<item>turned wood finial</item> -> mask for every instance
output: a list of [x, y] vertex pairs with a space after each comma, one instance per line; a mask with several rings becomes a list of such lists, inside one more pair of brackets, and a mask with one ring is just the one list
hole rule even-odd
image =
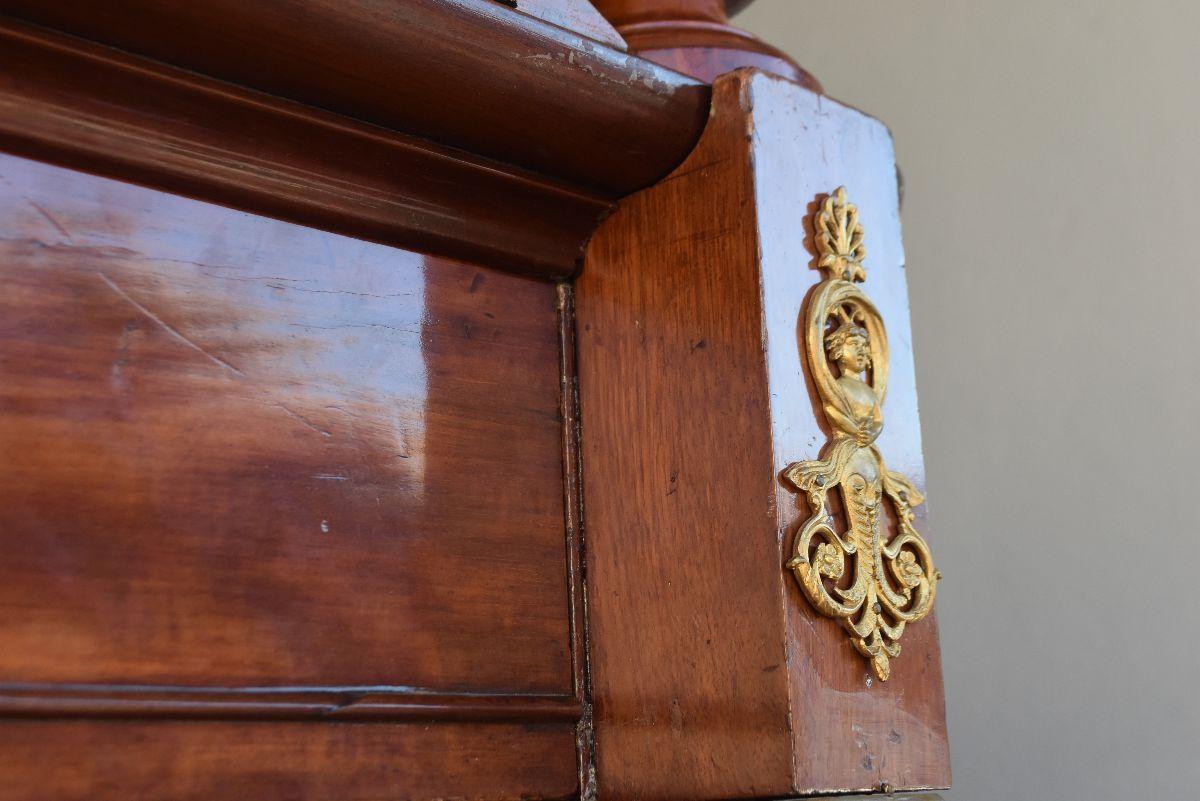
[[679, 72], [710, 82], [718, 75], [742, 67], [757, 67], [793, 80], [817, 92], [822, 91], [818, 81], [783, 52], [729, 23], [729, 16], [749, 5], [752, 0], [593, 0], [593, 4], [616, 28], [629, 45], [630, 52]]

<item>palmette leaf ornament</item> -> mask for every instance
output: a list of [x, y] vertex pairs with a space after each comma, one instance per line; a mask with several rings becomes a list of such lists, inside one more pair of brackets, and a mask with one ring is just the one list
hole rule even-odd
[[[891, 660], [901, 655], [900, 639], [907, 624], [921, 620], [932, 610], [939, 578], [928, 546], [915, 528], [913, 509], [925, 500], [908, 478], [888, 469], [875, 442], [883, 428], [882, 406], [886, 395], [889, 357], [886, 330], [880, 313], [857, 284], [866, 280], [865, 249], [857, 208], [848, 201], [844, 186], [825, 199], [813, 224], [820, 268], [828, 272], [811, 300], [804, 328], [807, 360], [833, 434], [820, 459], [796, 462], [782, 472], [785, 479], [804, 493], [812, 515], [797, 529], [789, 566], [810, 602], [819, 612], [841, 621], [856, 649], [870, 660], [875, 675], [885, 682], [891, 674]], [[881, 524], [884, 504], [891, 503], [897, 523], [897, 534], [884, 543]], [[840, 531], [829, 507], [829, 493], [839, 492], [845, 512], [845, 531]]]
[[863, 241], [863, 230], [858, 220], [857, 207], [846, 202], [846, 193], [844, 187], [825, 199], [815, 225], [815, 239], [820, 256], [819, 265], [833, 277], [848, 281], [864, 281], [866, 276], [862, 263], [866, 257], [866, 250]]

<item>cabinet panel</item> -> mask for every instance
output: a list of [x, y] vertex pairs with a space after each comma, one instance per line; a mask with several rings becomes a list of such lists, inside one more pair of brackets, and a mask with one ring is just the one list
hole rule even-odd
[[6, 546], [0, 576], [0, 681], [7, 685], [66, 683], [216, 687], [382, 687], [408, 691], [562, 694], [573, 693], [565, 545], [556, 292], [551, 284], [378, 246], [12, 157], [0, 157], [0, 448]]

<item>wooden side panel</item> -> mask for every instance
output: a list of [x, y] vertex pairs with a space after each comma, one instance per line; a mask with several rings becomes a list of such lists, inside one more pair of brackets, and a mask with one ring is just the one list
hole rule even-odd
[[[570, 798], [577, 791], [571, 726], [506, 726], [334, 724], [199, 723], [129, 721], [99, 724], [70, 721], [9, 720], [0, 725], [0, 801], [93, 801], [98, 798], [155, 801], [204, 801], [246, 799], [287, 799], [291, 801], [375, 801], [379, 799], [450, 798], [496, 801]], [[513, 759], [513, 743], [520, 743], [524, 758]]]
[[773, 529], [774, 482], [755, 223], [746, 114], [740, 106], [740, 84], [718, 82], [712, 119], [696, 151], [670, 179], [626, 201], [593, 238], [576, 296], [591, 646], [599, 790], [605, 798], [706, 799], [786, 796], [791, 789], [791, 755], [779, 549]]
[[[751, 80], [749, 96], [754, 120], [753, 153], [772, 405], [772, 425], [776, 474], [795, 461], [816, 458], [830, 434], [803, 355], [801, 304], [822, 275], [815, 265], [810, 223], [817, 199], [843, 185], [857, 206], [865, 234], [867, 280], [862, 286], [884, 316], [890, 348], [890, 377], [883, 411], [885, 426], [877, 444], [889, 467], [909, 477], [923, 492], [925, 483], [894, 156], [890, 134], [880, 121], [781, 80], [761, 75]], [[798, 792], [866, 791], [889, 785], [898, 789], [940, 788], [951, 783], [936, 613], [904, 630], [901, 656], [893, 661], [892, 677], [885, 683], [872, 679], [868, 666], [838, 623], [815, 613], [796, 583], [786, 576], [788, 667], [793, 699]], [[778, 532], [789, 556], [795, 530], [811, 512], [789, 488], [778, 486]], [[927, 504], [916, 508], [918, 530], [928, 535]], [[938, 538], [928, 537], [936, 559]]]
[[0, 569], [0, 684], [178, 685], [200, 687], [361, 687], [416, 691], [562, 695], [573, 694], [565, 553], [556, 289], [548, 284], [382, 247], [10, 157], [0, 166], [0, 455], [5, 547]]

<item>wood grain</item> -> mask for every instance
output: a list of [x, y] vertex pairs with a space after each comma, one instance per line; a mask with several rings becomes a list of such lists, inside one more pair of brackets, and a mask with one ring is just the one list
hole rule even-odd
[[102, 4], [0, 0], [0, 13], [187, 70], [421, 138], [619, 198], [664, 176], [687, 155], [702, 130], [708, 109], [708, 88], [696, 81], [489, 0], [293, 0], [284, 4], [237, 0], [110, 0]]
[[573, 756], [573, 726], [509, 726], [337, 724], [200, 723], [129, 721], [102, 723], [70, 721], [9, 720], [0, 722], [0, 798], [4, 801], [88, 801], [137, 798], [147, 801], [195, 801], [269, 799], [300, 801], [364, 801], [380, 799], [458, 798], [479, 801], [532, 801], [575, 797], [577, 786]]
[[158, 685], [211, 688], [308, 687], [570, 696], [574, 694], [565, 541], [558, 318], [554, 285], [348, 239], [5, 156], [0, 166], [0, 457], [7, 469], [0, 489], [7, 543], [0, 578], [0, 683]]
[[600, 788], [612, 798], [721, 799], [940, 787], [950, 782], [935, 620], [910, 627], [892, 682], [868, 682], [866, 666], [838, 625], [812, 611], [785, 566], [798, 513], [796, 497], [777, 478], [788, 462], [816, 456], [826, 434], [799, 352], [798, 322], [808, 290], [819, 280], [805, 222], [820, 195], [846, 183], [865, 212], [872, 279], [866, 288], [882, 309], [892, 335], [892, 374], [883, 447], [891, 465], [923, 484], [891, 142], [882, 124], [787, 82], [747, 71], [716, 80], [711, 124], [690, 159], [664, 182], [625, 201], [593, 238], [577, 293], [590, 627]]

